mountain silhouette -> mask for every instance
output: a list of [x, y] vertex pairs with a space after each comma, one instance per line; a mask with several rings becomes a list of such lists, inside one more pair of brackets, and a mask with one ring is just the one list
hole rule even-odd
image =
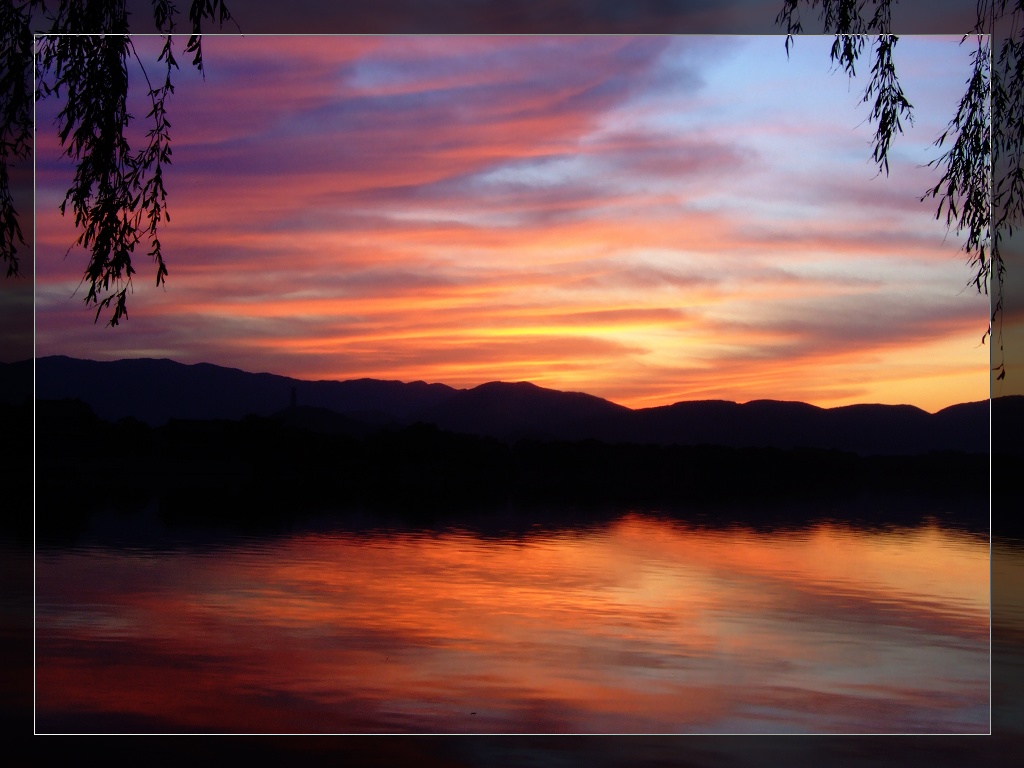
[[628, 434], [630, 409], [588, 394], [547, 389], [527, 382], [490, 382], [468, 390], [457, 391], [443, 401], [419, 414], [420, 420], [454, 432], [484, 435], [502, 439], [573, 440], [587, 439], [620, 440]]
[[[103, 362], [83, 360], [62, 356], [53, 356], [36, 359], [36, 399], [78, 398], [89, 404], [100, 418], [111, 421], [132, 417], [152, 426], [159, 426], [171, 419], [239, 419], [249, 415], [268, 416], [290, 407], [293, 389], [298, 405], [324, 409], [370, 424], [405, 423], [416, 413], [449, 397], [455, 390], [444, 385], [363, 379], [342, 382], [330, 381], [304, 381], [266, 373], [252, 373], [205, 363], [187, 365], [164, 359], [137, 359]], [[31, 365], [29, 361], [11, 365]]]
[[[432, 424], [446, 431], [505, 440], [575, 441], [593, 439], [608, 443], [826, 449], [869, 455], [905, 455], [941, 451], [988, 453], [990, 401], [958, 404], [933, 414], [912, 406], [865, 404], [826, 409], [800, 402], [761, 400], [740, 404], [721, 400], [681, 402], [671, 405], [633, 410], [592, 395], [548, 389], [528, 383], [491, 382], [467, 390], [439, 384], [362, 379], [350, 381], [304, 381], [266, 373], [251, 373], [206, 363], [187, 365], [164, 359], [141, 359], [101, 362], [56, 356], [36, 359], [36, 398], [42, 400], [80, 399], [102, 419], [113, 422], [129, 417], [157, 427], [171, 420], [241, 419], [248, 415], [273, 416], [292, 425], [327, 433], [360, 435], [384, 428], [398, 429], [418, 423]], [[31, 360], [0, 365], [0, 400], [13, 403], [24, 396], [24, 378], [31, 373]], [[1022, 408], [1007, 402], [1002, 410], [1019, 416]]]

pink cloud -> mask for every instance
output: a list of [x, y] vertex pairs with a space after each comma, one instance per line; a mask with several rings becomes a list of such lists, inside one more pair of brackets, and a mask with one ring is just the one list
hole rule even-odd
[[[166, 291], [152, 291], [143, 250], [126, 331], [93, 328], [79, 298], [68, 298], [84, 267], [83, 253], [61, 258], [76, 233], [53, 210], [68, 182], [52, 144], [39, 146], [41, 301], [38, 308], [40, 351], [107, 357], [138, 350], [288, 373], [403, 377], [469, 385], [496, 378], [530, 379], [637, 403], [708, 392], [831, 394], [850, 385], [801, 384], [810, 367], [922, 344], [963, 332], [973, 321], [973, 304], [956, 305], [957, 284], [942, 298], [935, 287], [956, 274], [955, 243], [946, 248], [925, 207], [912, 198], [918, 177], [870, 180], [859, 139], [819, 110], [790, 138], [768, 98], [761, 123], [748, 122], [759, 96], [746, 81], [707, 87], [714, 64], [688, 50], [687, 38], [543, 38], [211, 38], [207, 81], [187, 76], [172, 101], [174, 162], [167, 175], [172, 220], [161, 233], [171, 272]], [[715, 44], [724, 66], [764, 55], [754, 41]], [[925, 263], [935, 263], [934, 278], [913, 284]], [[43, 101], [40, 125], [46, 125], [56, 105]]]

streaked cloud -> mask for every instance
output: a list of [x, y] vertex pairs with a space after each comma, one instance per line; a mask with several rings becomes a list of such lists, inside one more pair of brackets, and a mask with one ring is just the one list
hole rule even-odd
[[[183, 70], [171, 106], [174, 160], [167, 179], [172, 219], [161, 235], [171, 272], [166, 290], [152, 289], [143, 253], [126, 324], [114, 329], [93, 326], [78, 290], [85, 256], [64, 254], [76, 233], [55, 211], [70, 179], [54, 143], [40, 140], [37, 182], [39, 267], [37, 352], [107, 359], [146, 354], [313, 378], [373, 376], [471, 386], [495, 379], [529, 380], [641, 407], [697, 397], [802, 399], [825, 406], [861, 401], [912, 402], [929, 410], [988, 395], [988, 355], [976, 343], [987, 322], [987, 298], [962, 290], [971, 278], [956, 242], [918, 199], [930, 181], [928, 146], [948, 118], [970, 64], [957, 39], [903, 38], [898, 45], [918, 119], [900, 140], [889, 179], [876, 177], [858, 88], [828, 72], [827, 38], [805, 38], [788, 61], [778, 38], [606, 37], [325, 37], [209, 38], [206, 82]], [[49, 126], [58, 104], [41, 102], [39, 126]], [[155, 41], [139, 38], [140, 55], [153, 55]]]

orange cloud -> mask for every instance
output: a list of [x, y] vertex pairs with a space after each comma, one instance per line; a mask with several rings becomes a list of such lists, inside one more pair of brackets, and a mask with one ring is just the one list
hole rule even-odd
[[[660, 38], [215, 38], [206, 82], [188, 74], [174, 98], [174, 163], [167, 174], [172, 220], [160, 234], [171, 270], [166, 291], [147, 286], [145, 252], [139, 253], [130, 324], [113, 335], [90, 327], [78, 292], [85, 254], [62, 259], [75, 231], [53, 211], [67, 184], [53, 143], [40, 143], [39, 287], [37, 345], [40, 354], [62, 353], [108, 359], [147, 351], [194, 363], [201, 360], [289, 375], [429, 379], [464, 387], [502, 378], [586, 391], [632, 406], [662, 404], [692, 397], [804, 399], [823, 406], [861, 397], [886, 402], [906, 399], [932, 409], [988, 393], [974, 342], [986, 324], [976, 297], [959, 295], [969, 276], [944, 231], [916, 198], [928, 172], [900, 156], [890, 179], [874, 179], [833, 82], [769, 49], [769, 42]], [[930, 78], [928, 66], [949, 41], [908, 41], [904, 54], [936, 95], [952, 87]], [[802, 88], [779, 95], [783, 76], [796, 77]], [[52, 120], [56, 103], [42, 101], [39, 124]], [[699, 53], [712, 45], [721, 71]], [[936, 117], [924, 106], [919, 121], [932, 125]], [[739, 67], [743, 80], [722, 79]]]

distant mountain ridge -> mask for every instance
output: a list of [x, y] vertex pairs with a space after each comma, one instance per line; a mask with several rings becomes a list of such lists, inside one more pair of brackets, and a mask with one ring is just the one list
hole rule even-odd
[[[466, 390], [439, 384], [362, 379], [347, 381], [304, 381], [267, 373], [252, 373], [205, 363], [187, 365], [164, 359], [138, 359], [102, 362], [55, 356], [36, 359], [36, 397], [44, 400], [81, 399], [108, 422], [131, 417], [156, 427], [172, 419], [241, 419], [248, 415], [274, 416], [304, 429], [351, 434], [424, 422], [449, 431], [511, 440], [530, 439], [553, 441], [594, 439], [610, 443], [835, 449], [861, 454], [911, 454], [950, 450], [985, 454], [989, 449], [989, 401], [955, 405], [933, 414], [912, 406], [858, 405], [826, 409], [799, 402], [760, 400], [742, 404], [726, 401], [694, 401], [634, 410], [588, 394], [547, 389], [528, 383], [491, 382]], [[0, 365], [0, 398], [12, 402], [25, 396], [23, 383], [32, 361]]]

